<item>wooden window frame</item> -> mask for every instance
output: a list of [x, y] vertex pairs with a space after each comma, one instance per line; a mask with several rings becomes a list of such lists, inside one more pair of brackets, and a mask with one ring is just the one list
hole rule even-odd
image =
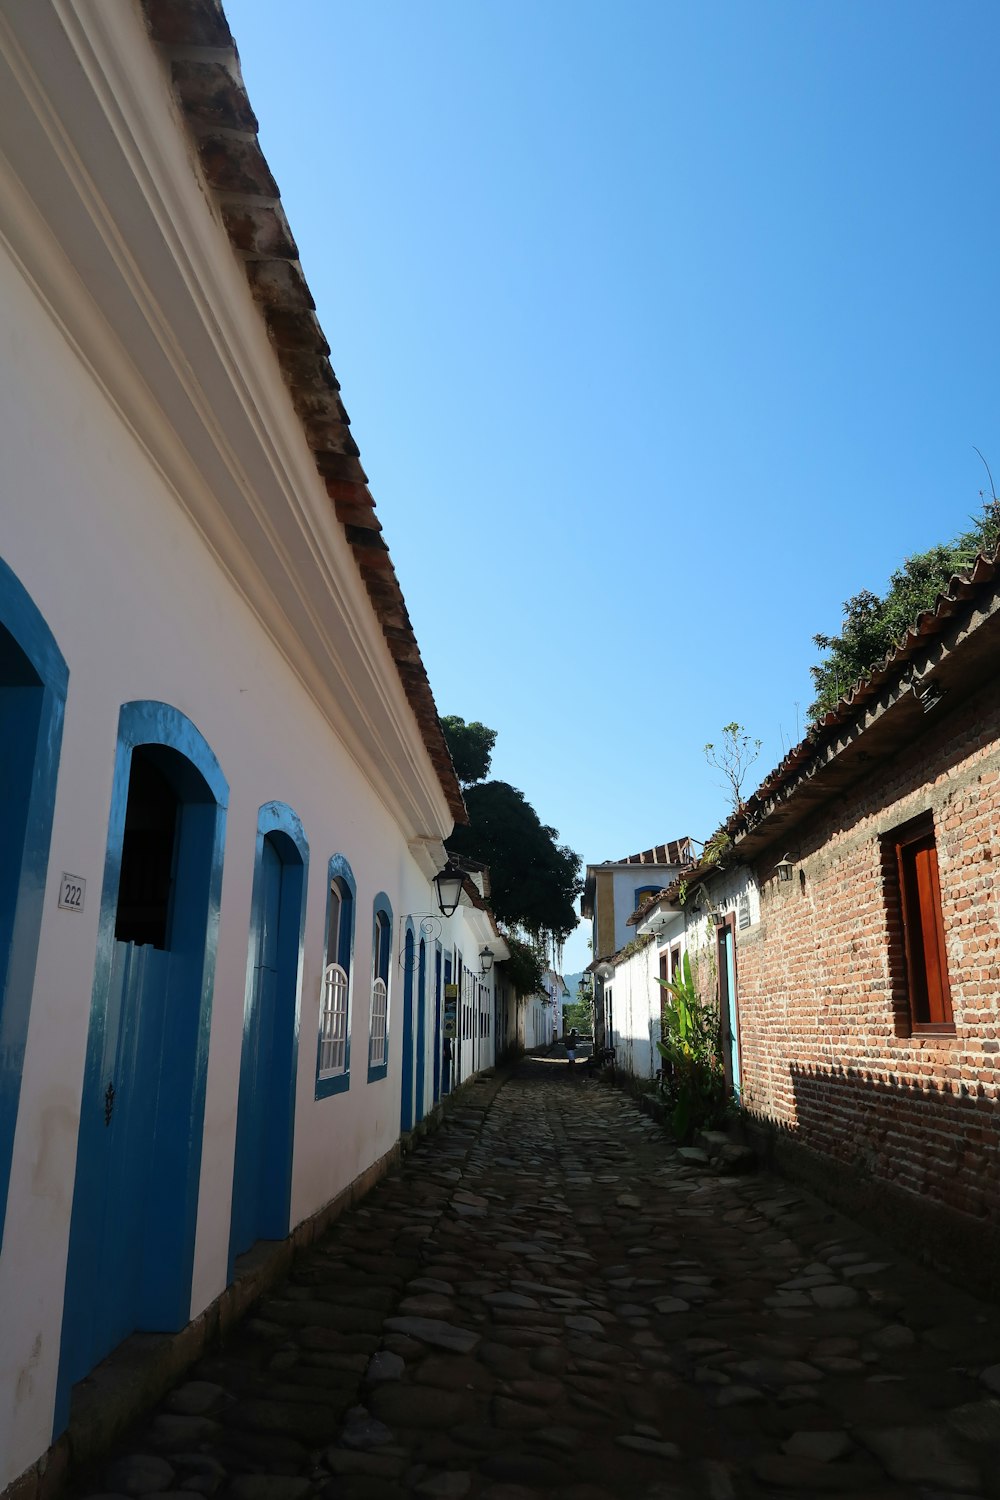
[[[954, 1035], [956, 1030], [951, 996], [933, 814], [928, 812], [888, 832], [883, 839], [883, 870], [886, 886], [890, 967], [897, 1036]], [[928, 935], [936, 951], [936, 967], [940, 996], [940, 1015], [934, 1018], [927, 958]], [[931, 854], [921, 877], [915, 864], [916, 855], [922, 850]]]

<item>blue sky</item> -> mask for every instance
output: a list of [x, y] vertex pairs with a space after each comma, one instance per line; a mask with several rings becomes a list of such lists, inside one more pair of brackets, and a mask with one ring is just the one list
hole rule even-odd
[[[407, 0], [226, 0], [264, 147], [284, 199], [441, 712], [481, 719], [499, 731], [493, 774], [515, 783], [586, 862], [618, 857], [684, 832], [705, 839], [725, 814], [724, 795], [700, 748], [734, 718], [765, 742], [752, 785], [805, 727], [814, 633], [838, 630], [843, 600], [863, 587], [880, 589], [899, 560], [963, 529], [987, 481], [973, 444], [1000, 474], [996, 57], [1000, 54], [1000, 8], [887, 0], [756, 0], [753, 4], [628, 0]], [[587, 962], [582, 935], [567, 947], [567, 970]]]

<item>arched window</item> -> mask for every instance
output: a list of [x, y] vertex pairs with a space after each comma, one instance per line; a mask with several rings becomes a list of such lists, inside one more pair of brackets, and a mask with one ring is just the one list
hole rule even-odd
[[392, 908], [384, 893], [379, 893], [374, 902], [372, 964], [372, 982], [370, 1016], [368, 1082], [386, 1077], [388, 1062], [388, 1024], [390, 963], [392, 932]]
[[356, 886], [349, 864], [343, 856], [337, 855], [330, 860], [328, 875], [326, 942], [320, 1000], [316, 1098], [345, 1090], [349, 1085], [350, 1053], [350, 1003], [355, 923], [354, 918]]

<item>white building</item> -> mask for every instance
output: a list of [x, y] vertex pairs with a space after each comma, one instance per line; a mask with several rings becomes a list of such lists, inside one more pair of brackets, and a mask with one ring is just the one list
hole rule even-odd
[[731, 1088], [738, 1094], [740, 1085], [738, 984], [736, 934], [760, 925], [759, 889], [750, 867], [701, 863], [658, 893], [652, 893], [628, 920], [633, 939], [607, 961], [608, 974], [603, 984], [607, 1045], [615, 1047], [616, 1064], [639, 1077], [652, 1078], [663, 1063], [655, 1044], [662, 1039], [662, 1013], [670, 997], [660, 981], [671, 980], [680, 973], [685, 953], [702, 999], [720, 1005], [724, 1068]]
[[606, 958], [626, 945], [635, 934], [629, 925], [629, 918], [650, 896], [667, 887], [692, 861], [691, 841], [685, 836], [620, 859], [587, 865], [584, 892], [581, 901], [582, 916], [592, 922], [592, 949], [595, 961]]
[[[592, 923], [591, 947], [594, 957], [589, 967], [595, 976], [595, 1050], [616, 1045], [612, 1034], [627, 1035], [613, 1025], [607, 1002], [605, 973], [610, 971], [612, 960], [631, 945], [636, 935], [629, 919], [650, 899], [668, 886], [692, 861], [690, 838], [682, 837], [623, 858], [587, 865], [584, 892], [581, 901], [582, 917]], [[633, 1002], [629, 997], [628, 1003], [630, 1016]]]
[[0, 702], [7, 830], [0, 868], [0, 1488], [34, 1464], [70, 1421], [73, 1386], [135, 1330], [175, 1332], [212, 1306], [238, 1271], [238, 1256], [258, 1239], [282, 1239], [375, 1170], [445, 1089], [446, 984], [456, 984], [456, 1078], [488, 1065], [511, 1034], [511, 1005], [478, 959], [484, 945], [507, 951], [469, 886], [454, 917], [439, 920], [432, 880], [462, 803], [429, 688], [274, 184], [260, 151], [227, 23], [217, 5], [179, 6], [168, 0], [4, 0], [0, 22], [0, 442], [5, 460], [0, 537]]

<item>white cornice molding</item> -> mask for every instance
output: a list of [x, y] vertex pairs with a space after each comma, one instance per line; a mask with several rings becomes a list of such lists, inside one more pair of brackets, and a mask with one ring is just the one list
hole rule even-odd
[[205, 540], [207, 545], [409, 837], [445, 837], [453, 821], [358, 570], [311, 456], [246, 281], [200, 183], [160, 59], [150, 46], [140, 15], [129, 3], [104, 6], [70, 0], [19, 0], [0, 19], [0, 65], [10, 72], [4, 111], [28, 125], [9, 143], [3, 191], [0, 230], [22, 272]]

